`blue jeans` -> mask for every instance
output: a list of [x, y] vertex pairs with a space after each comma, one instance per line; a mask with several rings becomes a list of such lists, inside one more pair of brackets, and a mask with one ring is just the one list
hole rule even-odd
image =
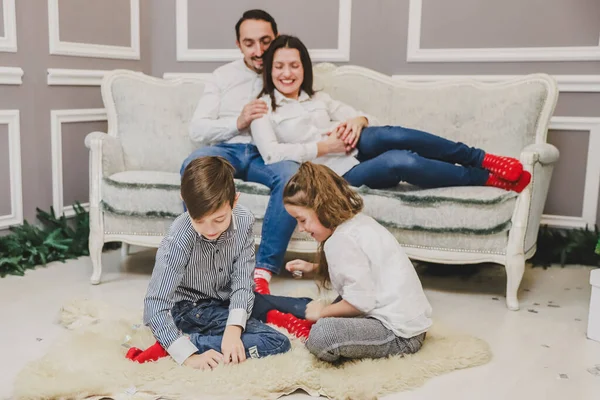
[[228, 160], [235, 169], [235, 177], [245, 181], [259, 183], [269, 187], [271, 191], [270, 197], [263, 221], [261, 236], [261, 242], [256, 257], [256, 267], [265, 269], [278, 275], [282, 266], [286, 250], [296, 225], [296, 220], [287, 213], [283, 204], [283, 190], [288, 181], [298, 170], [300, 164], [290, 161], [284, 161], [268, 165], [265, 164], [256, 146], [251, 144], [224, 144], [202, 147], [193, 152], [184, 162], [180, 171], [181, 175], [190, 162], [197, 158], [208, 156], [220, 156]]
[[[312, 300], [308, 298], [297, 298], [256, 294], [252, 315], [246, 323], [246, 327], [241, 337], [247, 358], [258, 358], [287, 352], [291, 347], [289, 340], [286, 336], [262, 322], [266, 320], [267, 312], [274, 309], [284, 312], [293, 314], [299, 318], [304, 318], [306, 305]], [[182, 301], [176, 303], [171, 311], [175, 324], [181, 331], [189, 335], [191, 342], [197, 347], [200, 354], [211, 349], [221, 352], [221, 344], [229, 313], [229, 303], [213, 299], [196, 302]]]
[[353, 186], [359, 187], [365, 185], [374, 189], [392, 188], [402, 181], [425, 188], [431, 188], [453, 186], [482, 186], [487, 180], [490, 173], [480, 167], [486, 152], [422, 131], [395, 126], [377, 126], [364, 128], [357, 144], [359, 164], [342, 176]]

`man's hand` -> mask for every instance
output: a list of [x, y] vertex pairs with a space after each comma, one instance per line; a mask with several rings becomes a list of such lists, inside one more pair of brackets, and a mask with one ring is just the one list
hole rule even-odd
[[358, 141], [363, 128], [368, 126], [368, 120], [364, 117], [360, 117], [352, 118], [340, 124], [334, 131], [337, 137], [339, 137], [346, 145], [346, 151], [350, 151], [355, 148]]
[[312, 321], [316, 321], [321, 318], [322, 314], [321, 316], [322, 311], [325, 307], [325, 305], [321, 302], [317, 300], [315, 301], [311, 301], [311, 302], [307, 304], [305, 314], [306, 319]]
[[237, 120], [237, 127], [238, 131], [242, 131], [248, 129], [252, 121], [256, 119], [260, 118], [265, 115], [268, 111], [267, 105], [264, 101], [259, 99], [256, 99], [245, 105], [240, 115]]
[[305, 274], [311, 273], [317, 268], [317, 264], [311, 263], [300, 259], [296, 259], [288, 262], [285, 267], [287, 271], [291, 272], [294, 278], [301, 278]]
[[223, 360], [223, 355], [216, 351], [211, 349], [201, 354], [194, 354], [189, 357], [184, 361], [183, 365], [196, 369], [205, 370], [211, 370], [217, 367]]
[[317, 143], [318, 151], [317, 156], [322, 156], [327, 154], [336, 153], [345, 153], [347, 145], [339, 138], [334, 134], [330, 134], [326, 139], [322, 141]]
[[230, 363], [237, 364], [246, 360], [245, 350], [241, 339], [242, 327], [235, 325], [228, 325], [225, 330], [222, 341], [221, 348], [226, 365]]

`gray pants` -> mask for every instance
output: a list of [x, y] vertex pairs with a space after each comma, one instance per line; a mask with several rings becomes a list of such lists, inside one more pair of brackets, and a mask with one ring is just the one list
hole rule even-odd
[[371, 318], [323, 318], [318, 320], [312, 328], [306, 344], [309, 351], [321, 360], [333, 362], [343, 359], [382, 358], [392, 355], [410, 354], [415, 353], [421, 348], [425, 337], [424, 333], [408, 339], [397, 336], [383, 325], [379, 320]]

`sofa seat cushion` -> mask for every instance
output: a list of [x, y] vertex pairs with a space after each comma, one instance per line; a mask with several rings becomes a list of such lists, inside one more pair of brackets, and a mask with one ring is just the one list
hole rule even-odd
[[[117, 215], [152, 218], [175, 218], [183, 212], [183, 205], [180, 196], [180, 175], [175, 173], [156, 171], [127, 171], [114, 174], [104, 179], [102, 187], [103, 207], [106, 212]], [[241, 199], [242, 203], [252, 211], [257, 218], [262, 218], [267, 204], [270, 191], [266, 186], [235, 179], [236, 189], [242, 194]]]
[[517, 193], [489, 187], [454, 187], [430, 189], [424, 189], [406, 184], [402, 184], [392, 189], [375, 190], [364, 187], [358, 189], [364, 200], [365, 207], [364, 211], [389, 229], [406, 229], [414, 231], [423, 231], [439, 233], [454, 233], [483, 235], [499, 233], [510, 229], [510, 224], [517, 197]]
[[[460, 187], [429, 189], [422, 189], [409, 185], [402, 184], [393, 189], [375, 190], [363, 187], [357, 189], [365, 201], [365, 212], [388, 228], [439, 233], [453, 233], [482, 235], [495, 234], [507, 231], [510, 227], [510, 223], [516, 200], [515, 193], [487, 187]], [[172, 219], [184, 211], [179, 194], [180, 178], [179, 173], [172, 173], [156, 171], [127, 171], [114, 174], [104, 180], [102, 188], [103, 196], [103, 208], [108, 214], [132, 217]], [[269, 200], [269, 189], [263, 185], [236, 180], [236, 189], [241, 193], [240, 203], [248, 207], [258, 220], [262, 220]]]

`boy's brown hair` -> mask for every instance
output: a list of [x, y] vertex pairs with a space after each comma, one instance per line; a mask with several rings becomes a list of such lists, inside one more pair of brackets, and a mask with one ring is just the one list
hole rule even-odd
[[181, 196], [187, 208], [189, 214], [192, 219], [197, 220], [216, 211], [225, 204], [228, 203], [233, 207], [235, 200], [236, 194], [234, 182], [234, 168], [228, 161], [221, 157], [210, 156], [195, 159], [186, 167], [181, 179]]
[[[327, 166], [304, 161], [298, 171], [289, 181], [286, 185], [283, 192], [283, 200], [285, 204], [312, 209], [316, 214], [321, 224], [326, 228], [333, 230], [362, 211], [363, 207], [362, 197], [352, 189], [346, 181]], [[319, 246], [317, 255], [319, 267], [317, 273], [323, 286], [329, 288], [330, 280], [327, 261], [324, 255], [324, 241]]]

